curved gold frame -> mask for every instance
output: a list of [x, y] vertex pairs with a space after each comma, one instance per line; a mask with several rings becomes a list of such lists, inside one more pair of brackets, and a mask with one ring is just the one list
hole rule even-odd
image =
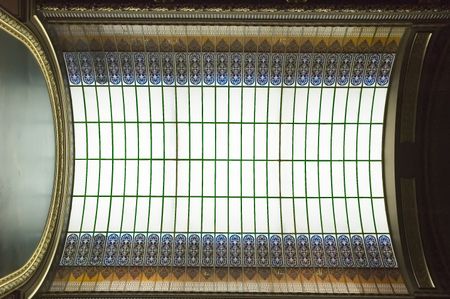
[[[55, 148], [56, 152], [54, 181], [51, 201], [48, 215], [41, 238], [34, 252], [25, 264], [17, 270], [0, 279], [0, 297], [5, 295], [25, 284], [42, 265], [43, 260], [46, 262], [46, 267], [40, 268], [47, 272], [51, 261], [45, 261], [47, 251], [54, 251], [56, 247], [51, 245], [52, 242], [58, 243], [62, 226], [61, 216], [61, 211], [66, 205], [66, 196], [68, 189], [68, 174], [69, 167], [68, 163], [70, 155], [70, 147], [68, 141], [67, 107], [64, 100], [65, 96], [62, 87], [62, 78], [61, 71], [56, 63], [56, 55], [48, 42], [50, 56], [46, 56], [46, 52], [36, 36], [30, 29], [0, 8], [0, 29], [11, 35], [25, 45], [28, 50], [32, 53], [42, 71], [48, 90], [53, 117], [55, 134]], [[53, 259], [54, 254], [51, 254], [49, 260]]]

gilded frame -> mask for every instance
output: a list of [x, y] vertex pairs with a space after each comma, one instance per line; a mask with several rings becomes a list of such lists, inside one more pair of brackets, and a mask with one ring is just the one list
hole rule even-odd
[[[49, 268], [56, 247], [53, 243], [58, 242], [63, 224], [60, 216], [63, 209], [66, 205], [66, 195], [68, 192], [68, 185], [70, 152], [67, 118], [68, 114], [64, 91], [61, 87], [62, 77], [60, 70], [56, 63], [54, 51], [49, 42], [46, 43], [46, 49], [35, 33], [22, 23], [0, 8], [0, 30], [4, 31], [25, 45], [28, 50], [32, 53], [42, 71], [47, 86], [53, 117], [55, 136], [55, 171], [52, 195], [49, 211], [41, 238], [35, 250], [26, 263], [17, 270], [0, 279], [0, 297], [4, 296], [25, 284], [39, 270], [43, 270], [40, 279], [42, 281]], [[41, 26], [41, 35], [46, 35]], [[39, 22], [35, 18], [35, 22], [39, 28]], [[29, 291], [34, 293], [34, 289]]]

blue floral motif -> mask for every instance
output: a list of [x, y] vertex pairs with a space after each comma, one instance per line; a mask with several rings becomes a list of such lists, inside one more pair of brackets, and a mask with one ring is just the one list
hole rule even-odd
[[251, 235], [245, 235], [243, 238], [243, 243], [244, 241], [243, 247], [244, 266], [254, 266], [255, 264], [255, 240], [253, 236]]
[[106, 54], [106, 58], [108, 66], [109, 77], [111, 83], [116, 85], [121, 83], [121, 77], [119, 65], [119, 60], [118, 55], [119, 54], [110, 52]]
[[92, 254], [91, 252], [90, 259], [90, 265], [94, 266], [98, 266], [102, 264], [103, 260], [103, 256], [105, 248], [106, 239], [105, 235], [101, 234], [96, 234], [93, 239]]
[[311, 55], [309, 54], [301, 54], [299, 64], [298, 70], [297, 71], [297, 75], [298, 85], [303, 86], [307, 85], [309, 83], [310, 75]]
[[177, 234], [175, 238], [175, 242], [174, 261], [174, 265], [177, 266], [182, 266], [185, 264], [186, 250], [186, 243], [187, 239], [185, 235], [183, 234]]
[[253, 85], [255, 82], [255, 55], [252, 53], [247, 53], [245, 54], [244, 63], [244, 83], [247, 85]]
[[60, 263], [60, 265], [65, 266], [67, 266], [74, 265], [76, 253], [77, 253], [78, 241], [78, 236], [75, 234], [70, 234], [67, 238], [65, 244], [62, 256]]
[[143, 266], [144, 264], [144, 256], [145, 252], [146, 238], [144, 234], [137, 234], [135, 237], [133, 244], [132, 253], [132, 265], [137, 266]]
[[215, 81], [215, 55], [211, 53], [204, 53], [203, 56], [203, 62], [204, 78], [204, 82], [206, 85], [210, 85], [214, 83]]
[[88, 53], [80, 53], [80, 58], [81, 70], [83, 81], [86, 84], [91, 84], [94, 82], [93, 65], [92, 56]]
[[346, 267], [352, 267], [353, 265], [353, 259], [352, 254], [350, 241], [349, 237], [345, 235], [342, 235], [338, 237], [338, 242], [341, 266]]
[[241, 66], [241, 54], [237, 53], [233, 53], [232, 55], [231, 53], [231, 68], [230, 83], [233, 85], [239, 85], [241, 82], [242, 73]]
[[170, 53], [164, 53], [162, 57], [162, 61], [163, 67], [162, 66], [163, 72], [163, 80], [164, 84], [169, 85], [170, 85], [174, 84], [175, 80], [174, 70], [173, 59], [173, 55]]
[[326, 261], [326, 265], [329, 267], [337, 267], [339, 264], [338, 254], [335, 237], [331, 235], [328, 235], [324, 237], [325, 257]]
[[180, 85], [184, 85], [187, 83], [188, 77], [187, 62], [186, 53], [177, 53], [176, 56], [176, 72], [177, 84]]
[[240, 236], [236, 235], [231, 235], [229, 239], [230, 243], [230, 250], [229, 248], [230, 254], [230, 264], [233, 266], [240, 266], [241, 264], [241, 243]]
[[346, 86], [349, 82], [353, 86], [359, 86], [363, 83], [367, 86], [372, 86], [376, 83], [381, 86], [388, 85], [394, 54], [351, 54], [347, 53], [339, 54], [304, 53], [299, 55], [292, 53], [229, 53], [218, 52], [168, 53], [151, 52], [147, 53], [134, 52], [130, 53], [108, 53], [96, 52], [88, 53], [70, 53], [64, 54], [69, 82], [73, 84], [91, 84], [95, 81], [99, 84], [105, 84], [109, 81], [113, 84], [145, 84], [149, 82], [154, 85], [158, 85], [162, 82], [167, 85], [177, 84], [184, 85], [190, 80], [191, 85], [198, 85], [202, 82], [207, 85], [217, 84], [222, 85], [230, 84], [235, 85], [243, 84], [250, 86], [256, 83], [263, 86], [269, 83], [276, 86], [282, 83], [289, 87], [297, 81], [298, 86], [305, 86], [309, 84], [316, 86], [323, 84], [330, 87], [336, 83], [340, 86]]
[[364, 73], [365, 55], [363, 54], [357, 54], [354, 58], [353, 63], [351, 77], [351, 83], [353, 86], [357, 86], [361, 85], [363, 79]]
[[93, 58], [96, 81], [99, 84], [104, 84], [108, 83], [108, 76], [105, 58], [105, 55], [102, 53], [96, 53]]
[[366, 267], [367, 265], [367, 261], [365, 252], [364, 247], [364, 243], [362, 237], [358, 235], [353, 235], [351, 239], [354, 259], [355, 265], [358, 267]]
[[148, 79], [147, 76], [146, 64], [145, 57], [146, 57], [144, 53], [135, 53], [134, 58], [135, 69], [136, 75], [136, 81], [137, 83], [142, 85], [146, 84]]
[[308, 267], [311, 265], [309, 240], [307, 236], [303, 235], [299, 235], [297, 238], [297, 247], [299, 258], [299, 265], [303, 267]]
[[263, 267], [269, 266], [269, 257], [268, 240], [267, 236], [263, 235], [259, 235], [256, 239], [257, 249], [257, 256], [258, 266]]
[[212, 266], [213, 264], [213, 255], [214, 237], [208, 234], [203, 236], [202, 251], [202, 265], [208, 266]]
[[364, 85], [369, 86], [375, 85], [377, 73], [380, 61], [380, 55], [378, 54], [373, 54], [371, 55], [370, 55], [368, 60], [368, 64], [365, 71], [364, 81]]
[[271, 85], [275, 85], [275, 86], [280, 84], [282, 80], [281, 75], [282, 77], [282, 70], [283, 56], [280, 54], [276, 53], [272, 55], [271, 64]]
[[311, 71], [311, 83], [313, 86], [317, 86], [321, 84], [322, 82], [323, 71], [324, 59], [324, 55], [322, 54], [316, 54], [314, 57], [312, 66]]
[[324, 83], [326, 86], [330, 86], [335, 84], [336, 75], [337, 69], [338, 55], [336, 54], [331, 54], [327, 55], [327, 60], [325, 70]]
[[228, 82], [228, 55], [225, 53], [218, 53], [217, 56], [217, 83], [220, 85], [226, 85]]
[[313, 266], [317, 267], [321, 267], [325, 266], [324, 252], [323, 248], [322, 239], [319, 235], [313, 235], [311, 238], [311, 249]]
[[199, 235], [194, 234], [189, 236], [188, 241], [188, 265], [191, 266], [196, 266], [199, 264], [200, 252], [200, 239]]
[[133, 238], [130, 234], [125, 234], [121, 236], [119, 250], [118, 263], [120, 266], [124, 266], [129, 265], [130, 260], [131, 250]]
[[281, 237], [277, 235], [272, 235], [270, 238], [270, 247], [271, 261], [271, 265], [274, 267], [279, 267], [283, 265], [282, 246]]
[[378, 241], [380, 250], [383, 261], [384, 266], [389, 268], [393, 268], [397, 266], [397, 265], [390, 238], [386, 235], [380, 235]]
[[201, 83], [201, 58], [199, 53], [191, 53], [189, 56], [189, 65], [190, 83], [193, 85], [197, 85]]
[[294, 54], [292, 54], [291, 53], [286, 55], [285, 61], [284, 74], [284, 84], [288, 86], [293, 85], [295, 81], [296, 70], [297, 64], [297, 56]]
[[112, 266], [116, 265], [118, 251], [119, 245], [119, 236], [116, 234], [112, 234], [107, 237], [106, 252], [105, 250], [104, 264], [107, 266]]
[[85, 234], [80, 238], [75, 234], [70, 234], [67, 239], [60, 264], [66, 266], [76, 265], [81, 266], [145, 266], [177, 266], [230, 267], [312, 267], [369, 267], [373, 268], [390, 267], [397, 267], [389, 236], [381, 235], [378, 239], [373, 235], [366, 235], [364, 239], [360, 235], [355, 235], [350, 239], [345, 235], [340, 235], [337, 239], [331, 235], [323, 237], [314, 234], [310, 239], [305, 235], [296, 236], [288, 234], [283, 236], [273, 235], [268, 239], [266, 235], [257, 235], [256, 239], [251, 235], [242, 236], [234, 234], [228, 238], [224, 235], [218, 235], [214, 238], [211, 234], [205, 234], [202, 239], [198, 234], [192, 234], [188, 237], [184, 234], [164, 234], [161, 243], [158, 234], [152, 234], [147, 237], [143, 234], [136, 234], [133, 239], [132, 234], [124, 234], [120, 237], [116, 234], [110, 234], [107, 239], [104, 234], [97, 234], [93, 237], [89, 234]]
[[285, 266], [291, 267], [295, 267], [297, 264], [297, 255], [295, 245], [295, 240], [294, 236], [290, 235], [285, 235], [284, 238], [284, 260]]
[[366, 249], [368, 259], [370, 267], [374, 267], [377, 268], [382, 266], [382, 264], [378, 247], [378, 243], [376, 237], [372, 235], [367, 235], [364, 241]]
[[92, 236], [89, 234], [83, 234], [80, 239], [80, 244], [77, 252], [76, 263], [77, 265], [82, 266], [88, 265], [89, 256], [90, 250], [91, 252], [92, 240]]
[[121, 53], [121, 62], [123, 78], [123, 82], [126, 84], [133, 84], [134, 82], [134, 71], [132, 55], [128, 53]]
[[260, 85], [265, 85], [268, 83], [269, 73], [269, 55], [266, 53], [259, 53], [258, 56], [257, 76], [257, 83]]
[[75, 84], [79, 84], [81, 83], [81, 79], [77, 55], [74, 53], [65, 53], [64, 55], [65, 59], [68, 77], [70, 83]]
[[351, 68], [352, 56], [349, 54], [344, 54], [340, 56], [340, 62], [338, 66], [338, 74], [337, 81], [338, 85], [343, 86], [348, 84], [349, 80], [350, 72]]
[[390, 74], [394, 58], [394, 54], [383, 54], [380, 67], [378, 71], [377, 81], [378, 85], [382, 86], [386, 86], [389, 82]]
[[157, 265], [158, 261], [159, 238], [157, 234], [152, 234], [148, 236], [147, 249], [147, 253], [146, 264], [149, 266], [153, 266]]
[[158, 53], [149, 53], [148, 57], [149, 69], [149, 74], [150, 82], [155, 85], [159, 85], [161, 82], [161, 74], [160, 61], [160, 57]]
[[160, 264], [163, 266], [170, 266], [172, 261], [172, 254], [173, 236], [170, 234], [166, 234], [162, 236], [161, 241], [161, 249]]
[[216, 266], [226, 266], [227, 264], [227, 239], [225, 235], [217, 235], [216, 238]]

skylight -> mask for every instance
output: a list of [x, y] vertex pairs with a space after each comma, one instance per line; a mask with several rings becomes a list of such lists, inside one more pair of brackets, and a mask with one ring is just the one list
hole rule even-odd
[[[390, 74], [395, 54], [384, 49], [360, 51], [333, 50], [330, 40], [361, 39], [370, 34], [373, 46], [380, 31], [388, 35], [378, 38], [386, 43], [393, 30], [373, 27], [374, 32], [360, 29], [358, 37], [348, 37], [350, 29], [329, 37], [327, 50], [278, 47], [282, 39], [258, 37], [252, 46], [245, 47], [251, 38], [246, 36], [240, 47], [230, 38], [222, 45], [218, 38], [201, 37], [198, 50], [178, 49], [175, 42], [158, 41], [154, 50], [146, 46], [142, 51], [124, 50], [118, 46], [116, 51], [64, 52], [72, 102], [74, 130], [74, 182], [71, 212], [61, 266], [75, 266], [181, 268], [189, 275], [189, 269], [211, 269], [218, 277], [223, 270], [233, 276], [234, 269], [258, 271], [287, 271], [291, 269], [326, 269], [331, 272], [341, 269], [379, 269], [381, 273], [397, 266], [388, 227], [383, 189], [383, 165], [382, 156], [384, 111]], [[244, 278], [255, 285], [249, 290], [243, 285], [218, 287], [205, 285], [201, 291], [284, 291], [266, 287], [248, 275]], [[374, 282], [378, 293], [402, 292], [405, 288], [387, 279], [387, 284]], [[366, 292], [357, 285], [347, 282], [331, 285], [331, 292]], [[317, 283], [310, 285], [291, 279], [296, 292], [322, 292]], [[189, 289], [187, 279], [182, 290]], [[142, 281], [136, 290], [142, 290]]]

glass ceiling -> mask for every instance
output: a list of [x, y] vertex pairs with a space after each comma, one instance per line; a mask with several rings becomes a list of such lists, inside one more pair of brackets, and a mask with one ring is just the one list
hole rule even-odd
[[[280, 40], [258, 37], [253, 48], [220, 41], [203, 37], [197, 50], [190, 44], [181, 51], [174, 42], [157, 40], [155, 49], [147, 43], [143, 50], [123, 49], [74, 52], [64, 53], [72, 102], [75, 156], [73, 196], [66, 241], [60, 263], [61, 267], [82, 266], [136, 268], [182, 269], [180, 275], [196, 276], [199, 268], [212, 269], [213, 276], [233, 276], [233, 271], [254, 271], [253, 275], [244, 275], [239, 286], [210, 287], [205, 282], [199, 291], [285, 291], [277, 288], [264, 289], [254, 274], [261, 271], [287, 271], [291, 269], [326, 269], [331, 272], [346, 269], [368, 269], [384, 275], [397, 267], [388, 227], [383, 189], [382, 151], [384, 110], [390, 74], [395, 54], [385, 49], [360, 51], [332, 50], [330, 46], [324, 51], [313, 45], [310, 49], [279, 47]], [[359, 35], [351, 37], [349, 28], [331, 36], [334, 40], [367, 39], [372, 46], [378, 36], [386, 45], [393, 28], [359, 29]], [[367, 278], [378, 293], [405, 292], [403, 284], [395, 282], [388, 275], [383, 279]], [[366, 293], [360, 282], [355, 284], [345, 278], [343, 283], [331, 283], [331, 292]], [[295, 292], [322, 292], [318, 282], [308, 285], [298, 279], [291, 279]], [[245, 289], [244, 280], [256, 285], [250, 290]], [[135, 290], [144, 290], [142, 276]], [[189, 290], [187, 279], [182, 290]]]

